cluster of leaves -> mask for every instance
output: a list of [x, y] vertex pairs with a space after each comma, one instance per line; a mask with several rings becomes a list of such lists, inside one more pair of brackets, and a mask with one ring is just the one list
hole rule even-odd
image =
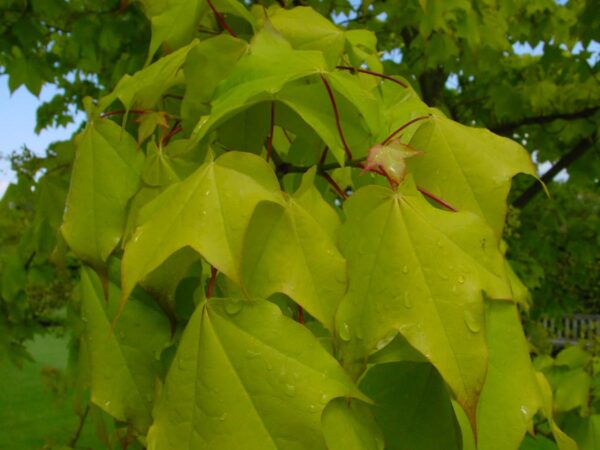
[[[378, 41], [378, 55], [360, 43], [350, 51], [369, 60], [372, 70], [382, 71], [378, 56], [384, 55], [386, 72], [403, 74], [427, 104], [437, 106], [449, 117], [462, 123], [483, 126], [521, 142], [536, 158], [554, 164], [543, 180], [548, 183], [564, 168], [568, 168], [571, 195], [578, 197], [582, 190], [591, 202], [598, 196], [598, 174], [600, 170], [597, 142], [600, 96], [598, 81], [598, 53], [590, 48], [600, 23], [600, 13], [593, 0], [572, 0], [565, 2], [550, 0], [510, 0], [486, 1], [409, 0], [401, 2], [309, 0], [305, 3], [295, 0], [278, 0], [285, 7], [306, 3], [351, 31], [349, 41], [358, 42], [362, 26], [374, 31]], [[190, 5], [177, 2], [178, 13], [162, 14], [164, 8], [151, 1], [129, 1], [1, 0], [0, 5], [0, 64], [13, 90], [23, 84], [36, 95], [45, 81], [61, 87], [63, 91], [38, 110], [38, 131], [50, 125], [68, 123], [86, 95], [97, 97], [107, 89], [111, 90], [124, 74], [137, 71], [147, 58], [147, 44], [152, 24], [173, 23], [173, 30], [155, 38], [152, 44], [156, 49], [163, 37], [175, 44], [195, 33], [202, 38], [215, 34], [214, 19], [206, 15], [206, 8], [195, 1]], [[534, 303], [558, 311], [567, 304], [562, 297], [551, 293], [581, 291], [581, 274], [577, 270], [561, 271], [561, 277], [555, 277], [552, 255], [562, 253], [549, 235], [561, 234], [561, 241], [579, 240], [578, 227], [542, 226], [537, 240], [543, 244], [536, 259], [535, 272], [523, 264], [523, 255], [532, 253], [531, 224], [543, 224], [537, 219], [545, 206], [529, 206], [529, 202], [540, 189], [535, 185], [529, 190], [530, 181], [524, 181], [520, 191], [527, 191], [523, 198], [514, 196], [525, 228], [511, 240], [509, 257], [517, 262], [516, 269], [532, 292]], [[577, 203], [561, 200], [562, 217], [580, 218]], [[586, 290], [584, 305], [576, 295], [569, 295], [568, 306], [583, 310], [590, 307]], [[529, 44], [540, 52], [539, 56], [521, 53], [522, 44]], [[571, 254], [571, 267], [586, 263], [576, 254]], [[591, 241], [586, 253], [600, 253], [598, 243]], [[551, 281], [548, 289], [540, 288], [540, 280]], [[150, 12], [151, 22], [144, 17], [143, 8]]]
[[[590, 342], [586, 349], [583, 345], [570, 347], [563, 350], [554, 358], [548, 355], [538, 356], [534, 361], [535, 368], [545, 374], [549, 384], [548, 388], [552, 391], [554, 398], [553, 408], [559, 424], [572, 436], [577, 440], [580, 450], [594, 450], [600, 441], [600, 358], [598, 354], [598, 343]], [[536, 428], [536, 438], [528, 436], [521, 447], [525, 450], [548, 449], [557, 448], [548, 437], [549, 431], [544, 423], [537, 423]]]
[[[155, 61], [131, 76], [124, 76], [109, 95], [85, 103], [89, 121], [72, 146], [65, 144], [38, 174], [52, 187], [64, 178], [73, 158], [69, 191], [55, 189], [53, 198], [25, 220], [40, 237], [26, 240], [41, 260], [70, 267], [69, 256], [84, 262], [69, 314], [76, 337], [72, 365], [78, 414], [96, 416], [105, 445], [144, 446], [151, 449], [238, 448], [242, 441], [247, 448], [374, 449], [413, 448], [516, 449], [538, 410], [545, 416], [561, 450], [577, 447], [555, 424], [542, 376], [532, 368], [517, 309], [526, 292], [504, 258], [501, 241], [511, 180], [517, 172], [535, 173], [526, 151], [516, 143], [483, 130], [462, 126], [423, 103], [402, 78], [381, 75], [375, 35], [365, 30], [343, 31], [309, 8], [247, 8], [234, 0], [163, 3], [142, 1], [152, 29], [148, 61]], [[16, 211], [27, 195], [7, 192], [6, 208]]]

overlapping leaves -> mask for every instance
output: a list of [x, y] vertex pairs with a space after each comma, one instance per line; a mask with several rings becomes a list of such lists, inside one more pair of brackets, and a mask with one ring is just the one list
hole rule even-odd
[[[154, 28], [150, 56], [162, 45], [167, 55], [120, 83], [114, 92], [101, 101], [100, 111], [119, 101], [125, 109], [141, 108], [137, 145], [128, 131], [136, 128], [124, 118], [122, 128], [107, 119], [94, 119], [80, 138], [62, 234], [74, 253], [101, 271], [111, 253], [121, 259], [121, 293], [108, 283], [108, 304], [103, 306], [101, 281], [87, 268], [82, 277], [83, 312], [88, 323], [84, 332], [93, 368], [108, 360], [110, 384], [98, 375], [91, 380], [92, 400], [118, 420], [130, 422], [142, 436], [150, 425], [147, 443], [152, 450], [206, 448], [307, 449], [462, 448], [461, 416], [452, 409], [451, 396], [461, 405], [471, 425], [462, 436], [478, 430], [481, 450], [515, 450], [541, 401], [523, 338], [500, 242], [511, 176], [531, 170], [530, 162], [518, 145], [485, 132], [460, 126], [427, 108], [413, 93], [375, 75], [335, 69], [350, 62], [377, 68], [372, 33], [344, 32], [308, 8], [255, 10], [252, 16], [237, 1], [197, 1], [189, 5], [142, 1]], [[348, 163], [355, 170], [369, 154], [365, 170], [390, 171], [391, 187], [364, 186], [347, 195], [327, 172]], [[119, 332], [127, 334], [132, 312], [148, 318], [148, 327], [159, 329], [142, 358], [132, 358]], [[145, 288], [166, 311], [150, 310], [132, 294], [137, 285]], [[150, 346], [169, 369], [164, 378], [148, 360]], [[170, 321], [174, 346], [161, 354], [167, 317]], [[389, 134], [419, 116], [418, 123], [392, 139]], [[452, 204], [457, 213], [433, 206], [419, 191], [441, 204]], [[231, 34], [208, 38], [201, 33], [219, 28]], [[150, 377], [163, 389], [155, 402]], [[483, 296], [507, 302], [489, 305], [487, 316]], [[110, 325], [117, 316], [115, 294], [120, 295], [120, 319]], [[494, 439], [496, 431], [505, 427], [503, 439]], [[386, 182], [365, 177], [362, 184]], [[239, 36], [222, 22], [229, 19]], [[425, 439], [421, 433], [438, 430]]]

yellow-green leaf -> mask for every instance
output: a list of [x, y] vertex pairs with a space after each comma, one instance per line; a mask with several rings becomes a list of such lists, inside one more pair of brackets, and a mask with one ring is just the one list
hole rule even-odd
[[89, 123], [85, 131], [76, 138], [76, 154], [69, 192], [67, 198], [62, 233], [71, 250], [80, 258], [98, 267], [102, 265], [120, 241], [124, 229], [126, 214], [126, 206], [139, 187], [141, 168], [143, 164], [143, 154], [137, 150], [135, 140], [124, 130], [112, 121], [99, 119]]
[[248, 153], [228, 152], [215, 161], [204, 164], [185, 180], [170, 187], [142, 209], [139, 218], [139, 226], [126, 246], [122, 266], [123, 301], [139, 281], [156, 268], [172, 254], [187, 245], [196, 251], [221, 272], [236, 282], [240, 282], [239, 270], [242, 245], [247, 224], [257, 203], [264, 200], [275, 202], [281, 201], [277, 179], [268, 164], [259, 157]]
[[430, 206], [417, 191], [411, 178], [407, 177], [397, 192], [378, 186], [367, 186], [356, 191], [344, 205], [347, 220], [342, 228], [341, 241], [342, 253], [348, 260], [349, 289], [337, 315], [337, 332], [344, 344], [342, 352], [346, 361], [360, 360], [388, 343], [391, 332], [398, 331], [437, 368], [474, 424], [476, 407], [487, 369], [487, 353], [484, 328], [482, 290], [494, 295], [506, 295], [509, 289], [505, 279], [504, 262], [491, 229], [476, 215], [469, 213], [449, 213]]
[[410, 142], [411, 146], [425, 154], [408, 162], [409, 172], [413, 174], [416, 182], [419, 186], [450, 203], [460, 211], [471, 211], [483, 217], [495, 231], [497, 238], [501, 236], [507, 209], [507, 197], [511, 183], [511, 178], [518, 173], [525, 173], [535, 176], [536, 172], [529, 155], [519, 144], [506, 138], [495, 135], [487, 130], [467, 127], [450, 120], [439, 113], [435, 113], [432, 118], [421, 125]]
[[222, 450], [237, 450], [241, 447], [248, 450], [294, 450], [298, 449], [327, 450], [321, 429], [321, 413], [332, 398], [360, 395], [348, 376], [333, 357], [327, 353], [310, 331], [282, 314], [277, 306], [263, 300], [248, 302], [243, 300], [215, 298], [198, 307], [184, 331], [177, 353], [167, 376], [161, 398], [154, 412], [155, 421], [148, 435], [148, 449], [153, 450], [194, 450], [200, 448], [212, 448]]

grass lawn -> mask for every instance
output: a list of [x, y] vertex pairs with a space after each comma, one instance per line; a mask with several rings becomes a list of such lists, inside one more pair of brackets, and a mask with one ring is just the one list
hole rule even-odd
[[[69, 397], [58, 403], [56, 398], [42, 386], [41, 370], [45, 368], [65, 369], [67, 361], [67, 340], [48, 336], [36, 338], [27, 346], [36, 362], [26, 362], [21, 370], [5, 360], [0, 365], [0, 450], [35, 450], [43, 448], [45, 444], [50, 444], [47, 448], [54, 449], [69, 448], [65, 447], [74, 435], [79, 423], [79, 418], [73, 413]], [[77, 449], [102, 449], [95, 443], [94, 431], [91, 421], [88, 421], [78, 442]]]

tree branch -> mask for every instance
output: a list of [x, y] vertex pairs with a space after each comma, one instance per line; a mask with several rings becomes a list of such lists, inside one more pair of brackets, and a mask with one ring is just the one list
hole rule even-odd
[[[582, 140], [574, 147], [560, 158], [540, 179], [544, 183], [550, 183], [561, 170], [566, 168], [590, 150], [592, 149], [595, 142], [595, 134], [590, 137]], [[514, 206], [521, 209], [534, 198], [537, 193], [542, 190], [542, 183], [541, 183], [536, 181], [513, 202]]]
[[591, 116], [600, 110], [600, 106], [595, 106], [597, 107], [586, 108], [580, 111], [568, 113], [560, 112], [554, 114], [530, 117], [527, 117], [515, 122], [504, 123], [494, 127], [490, 127], [490, 130], [495, 133], [505, 135], [510, 135], [519, 127], [527, 125], [541, 125], [552, 122], [556, 120], [573, 120], [587, 118]]

